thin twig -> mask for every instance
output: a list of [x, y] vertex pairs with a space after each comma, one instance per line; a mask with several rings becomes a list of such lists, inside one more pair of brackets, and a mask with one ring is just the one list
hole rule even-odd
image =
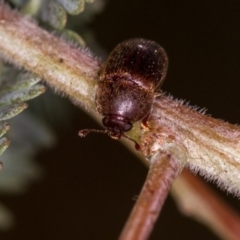
[[213, 230], [221, 239], [232, 240], [240, 240], [240, 218], [236, 211], [232, 209], [225, 203], [221, 200], [219, 196], [215, 193], [198, 177], [193, 175], [186, 170], [185, 169], [174, 183], [171, 191], [182, 213], [186, 215], [194, 218], [205, 225]]
[[119, 239], [122, 240], [136, 240], [134, 239], [143, 240], [147, 239], [151, 233], [155, 223], [159, 215], [170, 188], [173, 182], [181, 171], [185, 161], [186, 161], [182, 154], [174, 154], [174, 148], [170, 151], [161, 151], [154, 156], [151, 160], [149, 172], [146, 180], [139, 197], [123, 230]]

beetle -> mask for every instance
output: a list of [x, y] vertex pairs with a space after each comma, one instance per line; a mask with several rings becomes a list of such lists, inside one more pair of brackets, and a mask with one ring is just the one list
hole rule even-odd
[[165, 77], [168, 66], [168, 58], [166, 52], [160, 45], [153, 41], [149, 40], [136, 38], [125, 41], [117, 45], [113, 51], [110, 54], [100, 72], [99, 80], [97, 84], [95, 98], [96, 108], [99, 113], [104, 116], [102, 122], [106, 129], [102, 130], [88, 129], [82, 130], [78, 133], [82, 137], [86, 136], [89, 132], [102, 132], [107, 134], [114, 139], [125, 137], [135, 142], [124, 134], [132, 129], [132, 123], [142, 120], [143, 125], [147, 126], [146, 122], [151, 110], [152, 105], [155, 99], [159, 94], [159, 89]]

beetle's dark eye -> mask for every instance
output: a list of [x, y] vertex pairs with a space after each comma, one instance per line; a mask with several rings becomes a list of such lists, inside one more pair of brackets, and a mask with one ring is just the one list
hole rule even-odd
[[102, 121], [103, 125], [107, 128], [111, 130], [113, 130], [119, 132], [126, 132], [132, 129], [132, 123], [125, 118], [120, 116], [113, 115], [113, 116], [104, 117]]

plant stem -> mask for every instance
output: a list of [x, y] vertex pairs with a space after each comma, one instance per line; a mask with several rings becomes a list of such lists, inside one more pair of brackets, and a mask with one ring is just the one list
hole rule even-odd
[[[217, 180], [223, 188], [233, 193], [240, 195], [240, 127], [215, 119], [198, 112], [179, 101], [174, 100], [170, 97], [163, 95], [155, 100], [149, 121], [149, 125], [152, 131], [146, 131], [138, 126], [128, 134], [140, 143], [144, 157], [150, 157], [160, 150], [164, 144], [170, 140], [183, 145], [188, 159], [188, 166], [195, 172], [200, 171], [201, 174], [211, 179]], [[87, 51], [83, 49], [78, 49], [74, 46], [40, 28], [34, 23], [9, 8], [4, 2], [0, 0], [0, 52], [3, 57], [9, 61], [32, 72], [37, 74], [42, 78], [57, 91], [70, 97], [73, 101], [89, 111], [94, 113], [93, 116], [97, 118], [94, 101], [95, 91], [95, 86], [97, 82], [100, 65], [99, 61], [95, 58]]]
[[159, 215], [169, 191], [172, 184], [181, 171], [183, 166], [186, 159], [179, 159], [172, 153], [168, 151], [161, 151], [152, 157], [150, 167], [147, 178], [137, 201], [123, 230], [119, 239], [122, 240], [136, 240], [134, 239], [143, 240], [147, 239], [151, 233], [155, 223]]
[[155, 101], [154, 107], [149, 120], [151, 130], [141, 136], [141, 147], [145, 156], [151, 156], [158, 148], [161, 149], [163, 144], [170, 139], [172, 141], [180, 143], [185, 147], [188, 160], [187, 161], [187, 165], [193, 172], [198, 172], [205, 177], [216, 181], [223, 189], [238, 195], [240, 194], [240, 130], [239, 126], [227, 123], [223, 121], [215, 119], [198, 112], [191, 108], [185, 105], [180, 101], [174, 101], [166, 96], [161, 96], [158, 101]]
[[205, 225], [213, 231], [220, 239], [236, 240], [240, 240], [240, 218], [234, 209], [231, 208], [211, 189], [197, 176], [195, 176], [186, 170], [184, 170], [180, 175], [173, 185], [171, 192], [181, 212], [187, 216], [191, 217]]
[[17, 65], [37, 74], [57, 90], [69, 96], [73, 101], [78, 103], [89, 109], [94, 109], [94, 96], [93, 94], [98, 72], [100, 65], [99, 61], [90, 54], [90, 52], [85, 49], [78, 49], [72, 44], [68, 43], [62, 39], [57, 37], [42, 29], [25, 17], [23, 17], [18, 13], [12, 10], [2, 1], [0, 1], [0, 53], [7, 60]]

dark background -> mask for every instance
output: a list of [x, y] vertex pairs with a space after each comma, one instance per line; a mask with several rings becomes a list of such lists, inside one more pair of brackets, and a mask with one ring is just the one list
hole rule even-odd
[[[37, 240], [44, 239], [97, 239], [116, 239], [122, 228], [134, 203], [134, 198], [138, 195], [147, 173], [146, 167], [118, 142], [100, 134], [93, 134], [84, 139], [77, 138], [78, 129], [100, 127], [75, 106], [70, 106], [73, 112], [73, 116], [69, 127], [56, 130], [58, 142], [54, 148], [40, 152], [37, 157], [38, 162], [43, 166], [45, 173], [45, 178], [32, 186], [26, 194], [15, 196], [2, 197], [3, 203], [15, 213], [17, 223], [11, 231], [0, 234], [0, 239], [4, 240], [33, 239]], [[163, 89], [177, 98], [185, 99], [193, 105], [197, 105], [208, 109], [207, 113], [235, 124], [240, 122], [239, 99], [240, 77], [240, 13], [240, 1], [169, 1], [152, 0], [148, 1], [130, 0], [107, 1], [105, 9], [90, 25], [99, 44], [108, 52], [123, 40], [135, 37], [143, 37], [157, 41], [167, 50], [170, 62], [169, 69]], [[180, 214], [170, 196], [166, 201], [163, 211], [151, 237], [152, 240], [163, 239], [180, 239], [191, 240], [206, 239], [213, 240], [218, 238], [202, 225]], [[239, 204], [238, 199], [216, 190], [238, 210]]]

